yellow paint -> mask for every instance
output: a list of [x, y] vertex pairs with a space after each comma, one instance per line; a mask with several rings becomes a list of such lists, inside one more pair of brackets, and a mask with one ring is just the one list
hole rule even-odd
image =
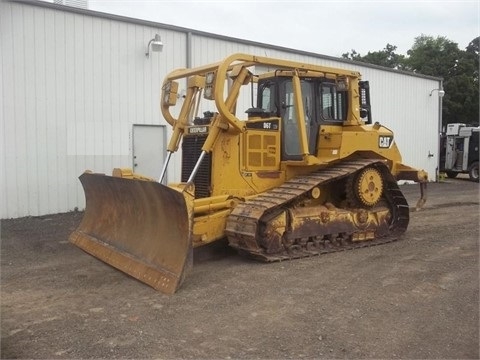
[[[222, 236], [226, 218], [237, 202], [278, 186], [292, 177], [327, 167], [332, 163], [354, 156], [384, 159], [393, 175], [400, 179], [412, 179], [416, 181], [427, 181], [426, 173], [403, 164], [401, 156], [390, 130], [380, 124], [366, 125], [360, 116], [359, 95], [359, 82], [361, 78], [358, 72], [321, 66], [243, 54], [234, 54], [221, 62], [190, 69], [176, 70], [168, 75], [164, 81], [161, 112], [174, 129], [168, 150], [175, 152], [200, 100], [205, 101], [200, 95], [207, 85], [211, 87], [208, 97], [214, 102], [216, 113], [209, 126], [208, 136], [202, 150], [212, 155], [210, 198], [194, 201], [194, 241], [196, 245], [210, 242]], [[243, 87], [250, 87], [250, 83], [275, 76], [291, 77], [292, 81], [300, 147], [300, 159], [282, 161], [282, 120], [273, 116], [265, 118], [253, 116], [249, 119], [239, 118], [235, 113], [237, 100]], [[304, 124], [304, 107], [301, 80], [308, 78], [325, 78], [340, 84], [347, 92], [348, 107], [346, 120], [321, 124], [318, 132], [316, 152], [309, 153], [308, 138]], [[186, 96], [178, 118], [170, 113], [174, 95], [179, 91], [175, 84], [182, 78], [188, 79]], [[278, 122], [278, 129], [258, 128], [266, 119]], [[254, 77], [252, 73], [263, 67], [271, 69]], [[314, 200], [320, 196], [320, 190], [311, 194]], [[370, 234], [365, 234], [364, 238], [370, 238]], [[209, 84], [204, 84], [207, 76]], [[229, 77], [228, 92], [226, 86]]]

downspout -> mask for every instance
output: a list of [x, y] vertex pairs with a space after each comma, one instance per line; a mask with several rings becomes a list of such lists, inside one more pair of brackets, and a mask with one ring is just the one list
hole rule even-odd
[[[442, 151], [441, 147], [442, 125], [443, 119], [442, 114], [443, 116], [443, 96], [439, 96], [439, 105], [438, 112], [439, 110], [438, 119], [438, 148], [436, 176], [436, 182], [439, 182], [440, 178], [440, 171], [441, 151]], [[439, 89], [443, 91], [443, 80], [440, 80], [440, 84]]]

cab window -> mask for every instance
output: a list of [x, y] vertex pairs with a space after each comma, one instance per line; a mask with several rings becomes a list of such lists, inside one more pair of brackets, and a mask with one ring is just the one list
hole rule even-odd
[[319, 113], [323, 120], [330, 121], [342, 121], [346, 120], [346, 115], [347, 111], [346, 106], [346, 93], [337, 91], [336, 87], [334, 83], [321, 83], [319, 93], [320, 97], [319, 106]]

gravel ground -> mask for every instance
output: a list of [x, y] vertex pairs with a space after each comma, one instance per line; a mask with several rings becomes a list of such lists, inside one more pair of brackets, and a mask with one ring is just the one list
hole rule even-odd
[[[1, 221], [1, 358], [116, 358], [211, 359], [394, 358], [479, 359], [479, 185], [462, 178], [429, 184], [429, 198], [424, 210], [411, 213], [410, 227], [400, 241], [380, 246], [279, 263], [263, 264], [238, 256], [223, 243], [198, 251], [193, 270], [179, 291], [173, 297], [162, 294], [108, 266], [68, 243], [68, 235], [79, 223], [82, 213], [71, 213]], [[412, 207], [418, 197], [418, 186], [403, 184], [402, 189]]]

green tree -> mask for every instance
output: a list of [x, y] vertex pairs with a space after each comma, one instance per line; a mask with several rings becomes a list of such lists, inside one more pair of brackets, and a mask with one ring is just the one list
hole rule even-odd
[[383, 50], [379, 51], [369, 52], [364, 56], [362, 56], [353, 49], [349, 52], [342, 54], [343, 58], [377, 65], [397, 69], [402, 69], [404, 60], [405, 59], [404, 55], [399, 54], [395, 53], [397, 47], [388, 43]]
[[439, 77], [443, 77], [445, 79], [452, 75], [460, 55], [461, 51], [458, 47], [458, 44], [449, 40], [445, 37], [439, 36], [436, 38], [422, 34], [421, 36], [415, 38], [414, 44], [411, 49], [407, 51], [408, 58], [404, 61], [407, 69], [417, 73]]
[[406, 68], [414, 72], [443, 78], [443, 83], [445, 94], [443, 101], [443, 125], [458, 122], [478, 126], [479, 118], [478, 65], [478, 44], [479, 38], [472, 40], [465, 50], [460, 50], [457, 43], [440, 36], [436, 37], [421, 35], [415, 39], [414, 45], [407, 53], [408, 57], [405, 61]]
[[474, 126], [479, 126], [479, 56], [479, 49], [480, 37], [473, 39], [462, 53], [460, 58], [454, 75], [452, 78], [452, 87], [456, 86], [455, 88], [457, 92], [455, 97], [456, 103], [461, 104], [460, 114], [461, 116], [459, 121]]
[[480, 37], [473, 39], [468, 45], [465, 50], [461, 50], [456, 43], [442, 36], [434, 37], [422, 34], [416, 38], [411, 49], [407, 51], [407, 56], [396, 54], [396, 46], [389, 44], [381, 51], [368, 52], [364, 57], [353, 50], [342, 55], [343, 58], [355, 61], [364, 62], [386, 67], [414, 72], [420, 74], [443, 78], [443, 85], [445, 92], [443, 100], [443, 125], [450, 123], [458, 122], [475, 126], [479, 126], [479, 47]]

